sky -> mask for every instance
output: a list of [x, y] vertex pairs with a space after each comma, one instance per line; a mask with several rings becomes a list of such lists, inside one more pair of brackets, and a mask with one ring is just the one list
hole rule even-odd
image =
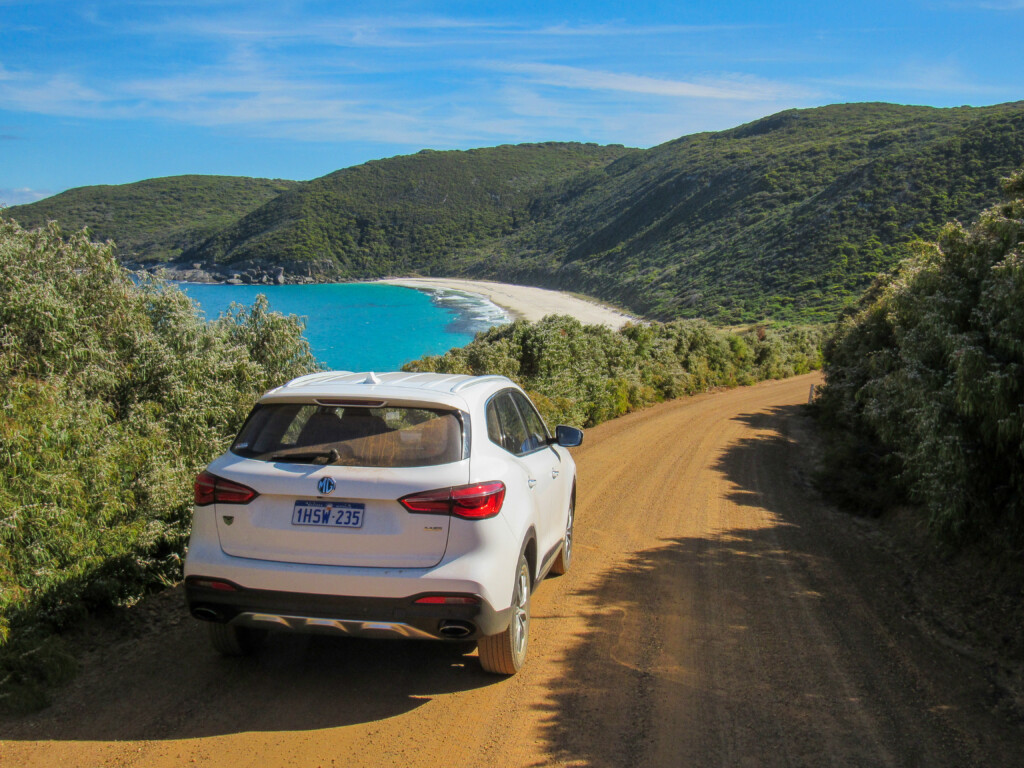
[[1024, 99], [1024, 0], [831, 0], [625, 2], [621, 0], [489, 2], [485, 0], [441, 2], [335, 0], [331, 2], [155, 0], [83, 2], [0, 0], [0, 204], [23, 204], [77, 186], [124, 183], [186, 173], [234, 175], [304, 180], [374, 159], [430, 149], [458, 149], [537, 141], [580, 141], [649, 147], [686, 134], [726, 129], [786, 109], [846, 102], [877, 101], [935, 106], [987, 105]]

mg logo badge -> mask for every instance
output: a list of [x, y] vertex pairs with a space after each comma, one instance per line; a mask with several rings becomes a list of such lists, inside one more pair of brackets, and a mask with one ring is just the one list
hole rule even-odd
[[331, 493], [335, 490], [336, 486], [335, 480], [330, 477], [322, 477], [317, 484], [317, 489], [321, 495], [327, 495]]

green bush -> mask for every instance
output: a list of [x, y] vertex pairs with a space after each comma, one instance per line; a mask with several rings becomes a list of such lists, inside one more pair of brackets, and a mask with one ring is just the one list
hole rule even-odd
[[407, 370], [471, 374], [502, 374], [526, 388], [548, 422], [591, 426], [647, 405], [720, 386], [732, 386], [807, 372], [820, 366], [821, 330], [814, 328], [754, 328], [735, 335], [722, 332], [701, 321], [685, 320], [668, 323], [630, 324], [617, 332], [601, 326], [585, 326], [571, 317], [551, 315], [536, 323], [520, 321], [479, 334], [472, 344], [437, 357], [429, 357], [407, 364]]
[[[956, 223], [946, 226], [937, 244], [917, 243], [915, 255], [866, 293], [857, 311], [841, 320], [825, 347], [827, 384], [820, 400], [825, 423], [849, 433], [842, 439], [875, 460], [881, 481], [905, 492], [926, 511], [931, 528], [955, 544], [985, 533], [1024, 542], [1024, 255], [1020, 246], [1024, 225], [1024, 170], [1004, 181], [1008, 201], [986, 211], [969, 231]], [[849, 465], [849, 451], [838, 451], [836, 462]]]
[[237, 308], [211, 323], [202, 319], [188, 297], [175, 287], [148, 280], [138, 283], [118, 264], [109, 247], [91, 243], [84, 232], [64, 238], [56, 227], [31, 232], [0, 218], [0, 682], [4, 689], [24, 687], [39, 676], [24, 669], [24, 635], [38, 633], [43, 626], [59, 630], [91, 611], [132, 601], [149, 588], [178, 579], [188, 529], [193, 475], [224, 449], [259, 394], [283, 381], [316, 368], [298, 319], [269, 312], [262, 296], [251, 309]]

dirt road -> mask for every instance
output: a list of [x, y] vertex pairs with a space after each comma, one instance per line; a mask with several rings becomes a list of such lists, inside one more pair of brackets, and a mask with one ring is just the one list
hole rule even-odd
[[667, 403], [589, 430], [584, 447], [575, 450], [579, 468], [577, 551], [571, 574], [543, 582], [534, 594], [530, 658], [519, 676], [501, 681], [479, 671], [474, 652], [427, 643], [377, 643], [278, 636], [255, 659], [219, 660], [208, 648], [202, 626], [184, 616], [180, 594], [174, 589], [140, 605], [134, 635], [93, 651], [76, 681], [40, 714], [0, 724], [0, 766], [11, 766], [618, 766], [904, 766], [1021, 765], [1024, 744], [1020, 728], [992, 709], [984, 672], [930, 635], [903, 602], [898, 576], [884, 563], [871, 525], [828, 509], [810, 490], [804, 478], [805, 419], [799, 414], [813, 376]]

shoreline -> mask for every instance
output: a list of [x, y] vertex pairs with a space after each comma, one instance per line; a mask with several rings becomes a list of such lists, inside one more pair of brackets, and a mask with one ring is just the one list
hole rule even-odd
[[585, 325], [604, 325], [616, 331], [629, 322], [638, 322], [639, 319], [597, 302], [582, 299], [564, 292], [547, 289], [481, 280], [471, 280], [452, 278], [390, 278], [367, 282], [387, 284], [411, 288], [427, 292], [452, 291], [478, 295], [500, 307], [510, 314], [513, 319], [523, 319], [535, 322], [550, 314], [561, 314], [573, 316]]
[[519, 319], [535, 322], [550, 314], [570, 315], [585, 325], [602, 325], [617, 331], [628, 323], [642, 322], [642, 319], [589, 297], [582, 297], [557, 290], [486, 280], [451, 278], [388, 278], [369, 280], [320, 281], [308, 276], [286, 275], [281, 271], [272, 277], [268, 274], [230, 273], [232, 277], [208, 272], [200, 268], [185, 269], [171, 265], [145, 271], [170, 281], [196, 285], [213, 284], [263, 287], [290, 285], [343, 284], [347, 283], [384, 284], [414, 289], [430, 294], [458, 293], [467, 294], [497, 306], [513, 321]]

